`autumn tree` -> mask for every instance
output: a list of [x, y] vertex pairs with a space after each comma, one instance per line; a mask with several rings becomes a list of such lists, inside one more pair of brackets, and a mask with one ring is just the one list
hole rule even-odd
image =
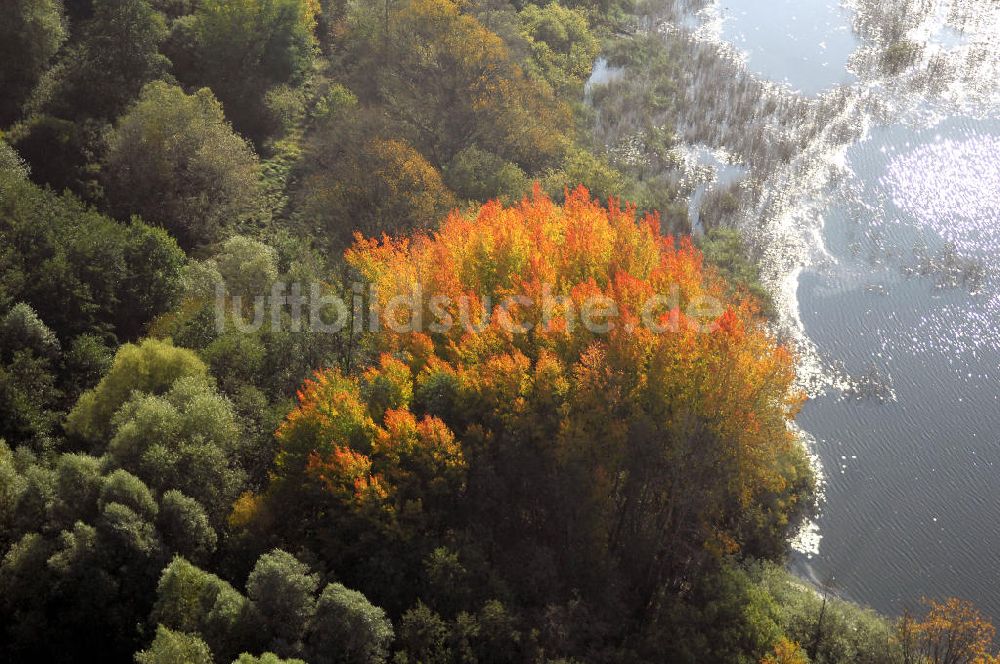
[[455, 199], [443, 182], [439, 171], [408, 143], [397, 139], [369, 138], [356, 143], [333, 145], [323, 142], [315, 145], [307, 153], [307, 174], [303, 182], [302, 194], [304, 215], [311, 234], [325, 246], [340, 249], [349, 245], [354, 232], [359, 231], [369, 234], [400, 233], [429, 228], [455, 204]]
[[914, 622], [907, 613], [899, 623], [898, 638], [908, 657], [919, 653], [923, 659], [913, 659], [912, 662], [926, 662], [930, 664], [991, 664], [1000, 660], [993, 650], [993, 642], [996, 631], [994, 627], [972, 603], [956, 598], [950, 598], [940, 603], [932, 600], [923, 600], [928, 609], [924, 619]]
[[808, 659], [799, 645], [786, 639], [782, 639], [774, 646], [774, 651], [766, 656], [761, 660], [761, 664], [809, 664]]
[[[655, 217], [636, 220], [632, 209], [602, 208], [581, 188], [560, 207], [540, 194], [510, 209], [493, 202], [471, 216], [452, 213], [437, 232], [409, 239], [361, 240], [347, 253], [348, 262], [375, 287], [381, 318], [382, 361], [359, 381], [328, 370], [303, 386], [297, 407], [278, 431], [281, 450], [272, 487], [257, 508], [260, 519], [282, 518], [291, 527], [356, 532], [387, 545], [403, 533], [468, 529], [471, 540], [499, 543], [479, 553], [496, 573], [514, 583], [522, 602], [543, 604], [577, 589], [597, 597], [615, 584], [620, 600], [642, 621], [655, 615], [664, 599], [695, 571], [728, 554], [777, 556], [812, 483], [806, 461], [787, 425], [797, 406], [791, 355], [766, 332], [752, 299], [732, 299], [689, 241], [660, 236]], [[319, 547], [336, 568], [381, 588], [363, 571], [372, 559], [325, 541]], [[578, 323], [596, 300], [617, 312], [588, 327]], [[426, 296], [407, 309], [385, 305], [414, 297], [415, 287]], [[322, 528], [307, 515], [322, 514]], [[430, 295], [447, 297], [432, 307]]]

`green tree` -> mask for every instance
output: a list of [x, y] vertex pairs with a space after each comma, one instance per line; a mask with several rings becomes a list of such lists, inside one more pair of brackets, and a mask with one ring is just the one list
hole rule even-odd
[[620, 201], [630, 190], [629, 183], [626, 177], [602, 158], [585, 149], [574, 147], [568, 151], [560, 167], [547, 172], [543, 181], [545, 190], [556, 200], [562, 200], [568, 191], [573, 191], [578, 185], [583, 185], [599, 200], [606, 202], [613, 198]]
[[119, 349], [109, 371], [95, 388], [83, 394], [69, 415], [66, 424], [67, 431], [89, 442], [96, 443], [106, 440], [111, 430], [113, 414], [136, 392], [153, 395], [165, 393], [182, 377], [204, 377], [207, 373], [207, 366], [191, 351], [175, 347], [168, 341], [146, 339], [138, 345], [126, 344]]
[[61, 349], [59, 341], [55, 334], [46, 326], [30, 306], [22, 302], [16, 305], [0, 319], [0, 360], [9, 361], [17, 351], [27, 350], [40, 357], [55, 360], [59, 358]]
[[0, 182], [25, 181], [28, 176], [28, 170], [24, 161], [2, 135], [0, 137]]
[[221, 250], [214, 259], [230, 293], [250, 298], [270, 293], [273, 283], [278, 280], [277, 252], [269, 246], [251, 238], [242, 236], [233, 236], [224, 243]]
[[137, 214], [147, 221], [164, 227], [187, 249], [218, 241], [226, 230], [245, 222], [261, 212], [260, 168], [252, 147], [232, 131], [211, 91], [204, 88], [189, 96], [179, 88], [159, 81], [146, 86], [136, 104], [118, 120], [108, 139], [103, 181], [111, 211], [121, 219]]
[[163, 231], [134, 220], [128, 224], [119, 224], [90, 209], [68, 194], [60, 197], [8, 172], [0, 177], [0, 302], [23, 302], [30, 305], [63, 343], [80, 334], [114, 335], [124, 340], [135, 338], [152, 318], [170, 307], [179, 288], [184, 255], [174, 240]]
[[107, 448], [107, 457], [110, 464], [126, 469], [142, 479], [158, 492], [176, 489], [193, 498], [205, 508], [213, 525], [218, 527], [223, 523], [231, 502], [242, 491], [244, 475], [240, 472], [237, 456], [240, 430], [230, 403], [218, 393], [211, 381], [203, 376], [192, 376], [178, 379], [164, 395], [136, 393], [112, 418], [113, 433]]
[[149, 619], [153, 624], [161, 624], [171, 629], [191, 633], [199, 633], [211, 649], [214, 656], [220, 661], [230, 661], [246, 649], [246, 643], [253, 643], [253, 621], [248, 600], [225, 581], [214, 575], [203, 571], [178, 555], [163, 571], [156, 589], [156, 601]]
[[277, 549], [261, 556], [248, 577], [247, 584], [247, 593], [270, 638], [269, 648], [284, 657], [301, 651], [301, 639], [316, 610], [315, 593], [319, 583], [318, 575], [309, 572], [309, 568], [287, 552]]
[[307, 664], [303, 660], [297, 659], [282, 659], [273, 653], [267, 652], [258, 657], [245, 653], [241, 654], [232, 664]]
[[63, 357], [66, 379], [65, 396], [70, 403], [74, 403], [83, 392], [96, 386], [102, 376], [107, 372], [110, 367], [114, 356], [114, 352], [105, 339], [93, 334], [81, 334], [73, 339], [68, 350]]
[[20, 302], [0, 319], [0, 414], [0, 437], [5, 436], [16, 442], [31, 444], [37, 451], [48, 447], [58, 418], [57, 409], [61, 394], [58, 388], [55, 372], [61, 357], [59, 342], [55, 335], [41, 320], [30, 306]]
[[275, 127], [275, 120], [269, 114], [264, 102], [267, 91], [281, 83], [300, 83], [311, 62], [316, 43], [314, 32], [318, 5], [308, 0], [205, 0], [199, 3], [192, 20], [175, 25], [175, 31], [182, 30], [188, 33], [171, 41], [180, 47], [171, 51], [179, 78], [189, 85], [208, 85], [222, 102], [230, 119], [238, 130], [259, 145]]
[[165, 74], [169, 63], [159, 52], [159, 46], [168, 34], [164, 17], [145, 0], [94, 0], [92, 17], [83, 24], [80, 36], [46, 75], [39, 87], [36, 98], [31, 103], [33, 108], [42, 113], [66, 120], [92, 119], [110, 121], [119, 116], [139, 94], [145, 84]]
[[528, 3], [520, 13], [523, 33], [529, 42], [534, 65], [541, 76], [560, 92], [579, 96], [584, 83], [590, 75], [594, 61], [600, 51], [600, 42], [591, 30], [584, 10], [567, 7], [555, 1], [542, 5]]
[[103, 478], [99, 497], [97, 503], [98, 509], [102, 510], [111, 503], [116, 503], [126, 506], [144, 518], [151, 521], [156, 517], [159, 509], [155, 500], [149, 489], [141, 479], [122, 469], [116, 469]]
[[331, 583], [323, 589], [316, 606], [315, 617], [311, 626], [305, 653], [310, 664], [381, 664], [387, 660], [389, 646], [394, 636], [392, 624], [381, 609], [371, 604], [365, 596], [357, 591], [351, 590], [338, 583]]
[[0, 87], [4, 92], [0, 102], [0, 128], [7, 126], [20, 116], [23, 104], [45, 70], [67, 37], [67, 32], [62, 3], [58, 0], [15, 0], [4, 8], [5, 19], [0, 26]]
[[752, 258], [750, 251], [740, 230], [724, 228], [712, 228], [698, 240], [699, 246], [704, 253], [706, 261], [713, 265], [734, 289], [745, 289], [759, 301], [765, 313], [773, 314], [774, 306], [769, 293], [760, 282], [760, 270]]
[[88, 454], [62, 454], [55, 465], [55, 494], [50, 508], [53, 520], [64, 528], [69, 528], [78, 520], [92, 522], [97, 513], [98, 497], [102, 491], [103, 479], [101, 475], [101, 464], [99, 459]]
[[448, 643], [448, 625], [438, 614], [419, 601], [418, 604], [409, 610], [402, 616], [399, 633], [399, 640], [405, 652], [416, 661], [425, 664], [448, 664], [451, 660], [452, 652]]
[[48, 184], [58, 191], [68, 188], [85, 199], [98, 202], [102, 195], [97, 176], [107, 123], [119, 116], [138, 95], [144, 84], [166, 74], [169, 63], [159, 52], [159, 46], [167, 34], [164, 17], [152, 8], [146, 0], [94, 0], [92, 15], [86, 20], [53, 66], [45, 73], [26, 106], [27, 121], [13, 128], [12, 141], [32, 167], [32, 177], [36, 182]]
[[53, 433], [58, 419], [57, 408], [61, 396], [55, 372], [61, 356], [59, 342], [55, 335], [41, 320], [30, 306], [20, 302], [0, 319], [0, 422], [0, 435], [18, 443], [28, 443], [37, 451], [51, 446]]
[[161, 501], [161, 508], [157, 521], [157, 526], [166, 544], [171, 551], [197, 563], [207, 562], [208, 558], [215, 552], [218, 540], [218, 536], [211, 524], [205, 510], [197, 500], [188, 497], [179, 491], [172, 489], [164, 492]]
[[497, 199], [506, 204], [515, 202], [530, 193], [531, 183], [522, 169], [515, 164], [504, 160], [496, 155], [473, 145], [457, 153], [444, 170], [445, 182], [463, 199], [473, 201], [484, 201]]
[[196, 635], [171, 630], [158, 624], [155, 638], [148, 649], [135, 654], [135, 663], [143, 664], [214, 664], [211, 652], [206, 644]]
[[14, 458], [14, 454], [4, 439], [0, 438], [0, 550], [6, 551], [11, 543], [9, 539], [13, 533], [13, 525], [20, 498], [26, 487], [26, 481], [18, 471]]

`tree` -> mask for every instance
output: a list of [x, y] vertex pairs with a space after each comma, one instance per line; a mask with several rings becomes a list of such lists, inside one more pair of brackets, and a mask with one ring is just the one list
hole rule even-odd
[[247, 643], [253, 643], [253, 621], [248, 601], [228, 583], [216, 576], [198, 568], [181, 557], [176, 557], [163, 571], [156, 589], [156, 601], [150, 616], [150, 621], [178, 631], [200, 634], [219, 661], [230, 661], [246, 648]]
[[232, 664], [306, 664], [303, 660], [297, 659], [280, 659], [277, 655], [268, 652], [256, 657], [246, 653], [241, 654], [237, 660]]
[[182, 377], [205, 377], [208, 367], [191, 351], [175, 347], [168, 341], [146, 339], [138, 345], [126, 344], [119, 349], [110, 369], [95, 388], [83, 394], [69, 415], [66, 424], [68, 432], [92, 443], [105, 442], [112, 429], [112, 415], [137, 392], [152, 395], [165, 393]]
[[929, 610], [922, 621], [904, 626], [913, 629], [920, 652], [930, 664], [989, 664], [997, 661], [997, 655], [992, 650], [996, 629], [971, 603], [957, 598], [950, 598], [940, 603], [930, 600], [923, 601]]
[[527, 175], [516, 165], [474, 145], [459, 152], [449, 163], [445, 169], [444, 175], [446, 183], [463, 199], [473, 201], [484, 201], [497, 199], [507, 204], [515, 202], [530, 192], [530, 185]]
[[30, 166], [31, 180], [40, 185], [46, 185], [56, 192], [68, 190], [81, 199], [93, 203], [100, 201], [102, 194], [96, 172], [100, 154], [105, 126], [102, 121], [87, 119], [75, 121], [44, 114], [33, 114], [13, 126], [7, 138]]
[[773, 311], [773, 302], [760, 280], [760, 270], [751, 257], [750, 252], [741, 233], [735, 229], [713, 228], [699, 238], [699, 247], [703, 252], [707, 261], [717, 268], [721, 274], [732, 287], [745, 289], [760, 301], [765, 312], [769, 314]]
[[207, 0], [199, 3], [191, 22], [175, 24], [175, 29], [188, 31], [189, 39], [179, 39], [194, 52], [171, 54], [176, 63], [188, 63], [187, 67], [180, 67], [176, 74], [188, 85], [209, 86], [222, 102], [228, 116], [239, 131], [260, 145], [274, 127], [264, 104], [265, 93], [280, 83], [300, 83], [311, 62], [316, 43], [314, 32], [319, 5], [311, 0]]
[[111, 211], [121, 219], [137, 214], [147, 221], [165, 227], [186, 250], [217, 241], [227, 229], [245, 222], [261, 210], [260, 168], [252, 147], [232, 131], [224, 116], [222, 107], [209, 89], [203, 88], [189, 96], [179, 88], [159, 81], [146, 86], [136, 104], [116, 122], [115, 128], [109, 135], [104, 167], [104, 184]]
[[102, 510], [111, 503], [117, 503], [125, 506], [151, 522], [157, 515], [159, 508], [148, 487], [138, 477], [121, 469], [116, 469], [103, 478], [97, 505], [98, 509]]
[[354, 4], [348, 20], [350, 30], [344, 48], [345, 63], [351, 74], [352, 86], [364, 103], [378, 103], [405, 129], [408, 140], [438, 168], [445, 166], [462, 150], [475, 144], [488, 147], [498, 156], [531, 174], [557, 161], [566, 144], [565, 128], [571, 124], [568, 108], [556, 100], [550, 91], [528, 79], [512, 58], [503, 41], [468, 14], [462, 14], [459, 3], [452, 0], [405, 0], [374, 4]]
[[314, 596], [319, 582], [318, 575], [309, 572], [309, 568], [287, 552], [277, 549], [260, 557], [247, 579], [247, 593], [255, 609], [262, 618], [265, 630], [270, 637], [270, 648], [284, 657], [301, 651], [301, 641], [317, 607]]
[[135, 663], [140, 664], [204, 664], [213, 664], [211, 652], [206, 644], [198, 636], [170, 630], [162, 625], [157, 625], [155, 639], [148, 649], [135, 654]]
[[0, 319], [0, 414], [0, 435], [20, 443], [31, 444], [37, 451], [48, 447], [58, 418], [56, 411], [62, 394], [58, 388], [55, 372], [61, 358], [61, 348], [57, 337], [41, 320], [30, 306], [24, 303], [18, 303]]
[[68, 350], [64, 355], [63, 360], [68, 381], [64, 388], [66, 398], [73, 404], [83, 392], [96, 386], [100, 379], [110, 368], [114, 353], [105, 339], [93, 334], [81, 334], [73, 339]]
[[97, 202], [103, 197], [97, 176], [107, 123], [120, 115], [137, 96], [144, 85], [166, 74], [169, 63], [159, 52], [159, 47], [167, 33], [164, 17], [145, 0], [94, 0], [92, 13], [52, 67], [45, 73], [25, 107], [26, 121], [14, 127], [11, 138], [21, 154], [32, 166], [32, 177], [36, 182], [49, 185], [58, 192], [67, 188], [86, 200]]
[[17, 0], [5, 8], [5, 20], [0, 28], [0, 89], [5, 91], [0, 103], [0, 127], [6, 127], [20, 116], [23, 104], [45, 70], [67, 37], [66, 23], [61, 2], [57, 0]]
[[26, 481], [19, 473], [15, 464], [13, 452], [4, 440], [0, 437], [0, 549], [7, 551], [10, 544], [9, 538], [13, 533], [12, 528], [21, 495], [26, 488]]
[[809, 664], [809, 661], [804, 652], [798, 645], [785, 639], [782, 639], [775, 645], [773, 653], [767, 655], [761, 660], [761, 664]]
[[31, 103], [32, 109], [43, 114], [70, 121], [89, 119], [108, 122], [120, 115], [139, 94], [145, 84], [158, 78], [166, 72], [169, 63], [159, 52], [159, 47], [168, 34], [164, 17], [145, 0], [94, 0], [92, 17], [83, 24], [80, 36], [46, 75]]
[[446, 664], [451, 661], [452, 652], [447, 642], [448, 630], [446, 623], [439, 615], [422, 603], [418, 602], [416, 606], [407, 611], [401, 619], [399, 639], [406, 652], [413, 656], [419, 662], [426, 664]]
[[387, 660], [389, 647], [394, 637], [392, 624], [381, 609], [371, 604], [365, 596], [338, 583], [326, 585], [318, 600], [315, 615], [306, 647], [306, 656], [310, 664], [381, 664]]
[[71, 528], [77, 520], [92, 522], [97, 513], [98, 497], [102, 491], [103, 481], [99, 459], [85, 454], [65, 454], [60, 456], [55, 469], [55, 494], [51, 509], [53, 520], [64, 528]]
[[42, 321], [30, 306], [22, 302], [12, 307], [0, 321], [0, 360], [10, 361], [16, 351], [27, 350], [38, 356], [53, 360], [59, 359], [61, 348], [58, 338]]
[[565, 194], [579, 185], [584, 186], [600, 201], [621, 200], [626, 193], [631, 193], [629, 183], [623, 174], [614, 168], [604, 159], [584, 149], [575, 146], [569, 150], [558, 169], [551, 169], [547, 172], [543, 181], [545, 191], [556, 200], [563, 200]]
[[[2, 656], [31, 661], [69, 662], [77, 657], [81, 648], [96, 647], [98, 640], [107, 656], [118, 660], [131, 654], [138, 647], [136, 622], [149, 612], [156, 575], [163, 565], [165, 550], [149, 517], [157, 508], [147, 489], [133, 477], [117, 474], [102, 478], [102, 462], [99, 458], [77, 453], [60, 455], [50, 463], [19, 454], [15, 461], [16, 483], [19, 492], [10, 534], [19, 536], [26, 557], [7, 559], [0, 567], [0, 576], [14, 575], [1, 583], [4, 594], [4, 634], [0, 640]], [[59, 613], [61, 628], [57, 634], [44, 634], [45, 617]], [[24, 573], [36, 577], [31, 585], [11, 580]], [[39, 569], [32, 560], [35, 554], [45, 556]]]
[[307, 150], [305, 163], [307, 171], [301, 192], [304, 216], [311, 227], [310, 232], [326, 246], [336, 250], [348, 246], [356, 231], [375, 236], [385, 233], [404, 233], [419, 229], [428, 229], [455, 204], [455, 199], [444, 183], [438, 170], [404, 140], [363, 139], [344, 132], [338, 126], [320, 129]]
[[[690, 242], [661, 236], [654, 215], [637, 221], [632, 208], [601, 207], [581, 188], [559, 206], [540, 194], [509, 209], [492, 202], [473, 214], [452, 213], [434, 235], [360, 240], [347, 253], [348, 263], [372, 285], [379, 316], [381, 359], [358, 377], [327, 369], [302, 385], [297, 406], [278, 429], [279, 452], [270, 485], [261, 497], [247, 499], [240, 520], [296, 542], [308, 539], [321, 560], [378, 604], [400, 612], [422, 598], [401, 579], [422, 578], [426, 588], [433, 570], [424, 561], [447, 541], [467, 542], [456, 551], [461, 560], [478, 561], [469, 578], [497, 579], [521, 608], [585, 602], [610, 620], [624, 612], [654, 634], [683, 603], [677, 597], [731, 556], [781, 557], [789, 528], [808, 499], [812, 480], [806, 459], [787, 427], [799, 404], [791, 355], [769, 336], [752, 298], [734, 297]], [[774, 639], [773, 622], [730, 620], [734, 629], [717, 651], [762, 657]], [[519, 617], [492, 610], [478, 638], [512, 642]], [[717, 613], [740, 615], [745, 602], [735, 590], [720, 597], [699, 586], [701, 600]], [[451, 614], [476, 608], [468, 603], [488, 598], [486, 587], [476, 587], [446, 608]], [[597, 300], [615, 312], [594, 321], [590, 307]], [[437, 650], [422, 636], [419, 652]], [[702, 625], [713, 624], [707, 610]]]
[[218, 538], [216, 531], [212, 528], [209, 518], [204, 508], [197, 500], [188, 497], [179, 491], [172, 489], [164, 492], [161, 501], [162, 505], [157, 524], [165, 542], [172, 551], [196, 563], [205, 562], [216, 549]]
[[214, 259], [223, 280], [229, 293], [242, 296], [250, 300], [257, 296], [269, 294], [273, 285], [278, 279], [277, 252], [271, 247], [251, 238], [237, 235], [230, 238], [224, 243], [220, 252]]
[[128, 224], [119, 224], [89, 208], [68, 194], [62, 197], [15, 176], [0, 176], [0, 301], [25, 302], [49, 326], [64, 345], [79, 334], [115, 335], [123, 340], [134, 339], [152, 318], [172, 306], [180, 284], [180, 272], [185, 259], [183, 252], [166, 233], [135, 220]]
[[209, 380], [200, 375], [177, 379], [163, 395], [136, 393], [118, 411], [112, 419], [112, 436], [106, 450], [108, 461], [113, 467], [121, 467], [135, 474], [159, 492], [176, 489], [195, 499], [207, 512], [211, 523], [216, 527], [221, 526], [232, 502], [242, 490], [244, 477], [240, 470], [237, 455], [240, 430], [230, 403], [220, 395]]
[[11, 146], [7, 141], [0, 137], [0, 182], [4, 183], [22, 181], [26, 180], [28, 176], [28, 170], [24, 161]]
[[543, 5], [527, 4], [519, 14], [523, 32], [529, 43], [534, 63], [542, 77], [560, 92], [579, 95], [585, 82], [590, 75], [595, 60], [600, 51], [600, 42], [591, 31], [584, 10], [567, 7], [556, 1]]

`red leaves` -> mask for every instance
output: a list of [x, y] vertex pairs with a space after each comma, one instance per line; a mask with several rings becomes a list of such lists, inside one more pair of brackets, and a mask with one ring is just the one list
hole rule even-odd
[[[383, 328], [377, 339], [387, 354], [357, 382], [327, 371], [303, 385], [299, 407], [278, 430], [283, 447], [308, 448], [307, 473], [351, 505], [446, 505], [465, 490], [466, 463], [490, 463], [484, 448], [509, 451], [502, 463], [515, 465], [488, 471], [515, 483], [504, 490], [517, 494], [526, 475], [554, 486], [572, 475], [579, 509], [573, 513], [591, 528], [591, 542], [610, 541], [601, 529], [614, 522], [655, 523], [659, 516], [614, 514], [622, 509], [670, 509], [674, 501], [699, 501], [689, 508], [700, 533], [713, 533], [693, 546], [732, 553], [740, 547], [739, 515], [728, 511], [779, 504], [793, 507], [797, 496], [773, 497], [786, 491], [795, 472], [797, 448], [788, 426], [796, 405], [792, 356], [768, 334], [751, 300], [731, 299], [689, 238], [661, 237], [656, 216], [637, 221], [634, 208], [599, 205], [580, 187], [560, 207], [540, 194], [511, 208], [490, 202], [473, 215], [451, 214], [436, 233], [405, 240], [357, 241], [346, 259], [371, 281], [381, 306], [395, 296], [408, 296], [418, 284], [425, 300], [439, 294], [453, 299], [442, 308], [456, 323], [450, 327], [397, 331]], [[422, 389], [428, 414], [419, 419], [409, 408]], [[652, 541], [667, 535], [658, 527], [640, 533]], [[619, 502], [627, 490], [646, 497], [640, 502]], [[551, 506], [525, 505], [526, 513], [545, 513]], [[462, 430], [451, 431], [444, 421], [462, 423]], [[502, 322], [527, 325], [520, 333]], [[774, 524], [788, 523], [782, 514], [774, 514]], [[503, 303], [512, 296], [524, 296], [515, 305]]]

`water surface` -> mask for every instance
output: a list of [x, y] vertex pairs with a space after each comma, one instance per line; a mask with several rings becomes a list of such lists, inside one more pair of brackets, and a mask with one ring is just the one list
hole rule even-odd
[[721, 37], [746, 54], [747, 69], [813, 98], [842, 84], [852, 88], [834, 117], [862, 137], [841, 143], [814, 131], [796, 165], [757, 175], [783, 203], [772, 216], [764, 206], [748, 210], [744, 223], [769, 233], [773, 283], [787, 291], [787, 316], [826, 377], [798, 418], [823, 468], [825, 499], [816, 523], [821, 539], [817, 550], [795, 557], [793, 568], [851, 598], [894, 614], [924, 597], [960, 596], [976, 602], [987, 613], [1000, 619], [1000, 585], [992, 580], [1000, 564], [1000, 110], [997, 71], [1000, 5], [980, 0], [957, 2], [857, 1], [849, 8], [822, 0], [764, 3], [722, 0], [710, 13], [722, 18]]
[[841, 84], [853, 82], [857, 78], [847, 70], [848, 59], [857, 46], [857, 41], [849, 23], [850, 12], [834, 0], [809, 1], [791, 0], [727, 0], [719, 5], [718, 17], [721, 21], [722, 37], [745, 53], [751, 70], [773, 80], [780, 81], [808, 96]]

